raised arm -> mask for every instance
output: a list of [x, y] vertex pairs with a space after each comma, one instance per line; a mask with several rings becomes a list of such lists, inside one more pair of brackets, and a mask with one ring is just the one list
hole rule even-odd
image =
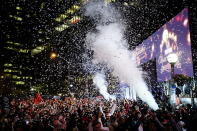
[[110, 116], [112, 116], [114, 113], [116, 109], [117, 105], [115, 104], [114, 104], [110, 112]]
[[103, 127], [103, 124], [101, 120], [102, 112], [99, 112], [98, 119], [98, 123], [99, 121], [101, 125], [101, 129], [105, 131], [109, 131], [109, 127]]
[[105, 112], [104, 114], [101, 104], [99, 105], [99, 109], [102, 114], [104, 118], [106, 118], [105, 116]]

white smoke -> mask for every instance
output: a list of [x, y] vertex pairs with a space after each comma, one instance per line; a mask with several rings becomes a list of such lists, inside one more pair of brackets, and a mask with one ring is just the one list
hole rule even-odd
[[113, 99], [115, 99], [115, 97], [109, 94], [107, 90], [108, 83], [107, 82], [105, 78], [105, 75], [103, 73], [99, 73], [97, 72], [94, 77], [93, 80], [94, 85], [98, 88], [100, 95], [101, 93], [106, 100]]
[[115, 16], [119, 16], [119, 12], [118, 14], [111, 5], [106, 5], [102, 2], [93, 2], [93, 5], [92, 3], [86, 7], [86, 15], [90, 16], [95, 19], [96, 18], [97, 19], [98, 17], [94, 17], [96, 12], [96, 15], [100, 15], [98, 22], [96, 27], [97, 31], [98, 32], [90, 32], [87, 34], [86, 41], [87, 45], [90, 49], [94, 51], [93, 59], [93, 63], [96, 64], [100, 64], [98, 63], [104, 64], [110, 69], [112, 69], [112, 74], [117, 77], [118, 77], [120, 81], [123, 81], [127, 83], [130, 87], [134, 88], [135, 91], [141, 100], [147, 103], [152, 109], [157, 110], [158, 106], [154, 99], [152, 95], [148, 90], [147, 86], [142, 77], [142, 73], [137, 67], [135, 56], [133, 55], [131, 51], [129, 51], [127, 45], [127, 41], [123, 38], [124, 32], [124, 28], [122, 24], [117, 20], [116, 20]]
[[96, 22], [100, 23], [99, 24], [111, 22], [115, 22], [119, 20], [118, 18], [120, 18], [120, 14], [118, 14], [116, 10], [111, 6], [109, 9], [108, 6], [104, 1], [105, 0], [89, 0], [92, 1], [88, 3], [85, 7], [85, 15], [88, 16], [92, 17], [95, 21]]

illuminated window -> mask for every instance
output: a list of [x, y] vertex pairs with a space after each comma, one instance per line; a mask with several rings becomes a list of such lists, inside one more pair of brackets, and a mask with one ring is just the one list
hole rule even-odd
[[19, 70], [14, 70], [8, 69], [4, 69], [4, 72], [17, 72], [21, 74], [23, 73]]
[[73, 9], [69, 9], [68, 8], [67, 13], [73, 14], [74, 12], [74, 10]]
[[7, 44], [12, 44], [17, 46], [21, 46], [21, 44], [16, 42], [10, 41], [6, 41]]
[[15, 83], [18, 85], [24, 85], [26, 83], [22, 81], [16, 81]]
[[10, 15], [10, 18], [12, 16], [15, 20], [20, 21], [24, 20], [21, 18], [23, 17], [14, 16]]
[[4, 72], [12, 72], [12, 70], [8, 69], [4, 69]]
[[12, 78], [15, 79], [21, 79], [21, 77], [16, 75], [13, 75]]
[[22, 53], [29, 53], [29, 50], [27, 49], [20, 49], [19, 52]]
[[3, 65], [6, 67], [10, 67], [14, 65], [7, 63], [6, 63]]
[[41, 9], [44, 8], [45, 4], [44, 2], [42, 3], [41, 3], [40, 7]]
[[67, 24], [62, 24], [64, 25], [61, 25], [57, 27], [55, 27], [55, 30], [60, 32], [64, 30], [69, 27]]
[[72, 8], [76, 10], [77, 10], [81, 7], [77, 5], [73, 5], [73, 7]]
[[81, 19], [81, 17], [79, 16], [75, 16], [69, 21], [71, 24], [75, 24], [78, 23]]
[[44, 40], [40, 38], [41, 39], [38, 39], [39, 42], [43, 42]]
[[22, 10], [22, 8], [18, 6], [16, 6], [16, 10]]
[[5, 76], [0, 76], [1, 79], [5, 78], [3, 77]]
[[66, 18], [69, 16], [67, 15], [73, 14], [78, 10], [80, 9], [80, 6], [76, 5], [73, 5], [72, 7], [65, 12], [65, 14], [61, 14], [60, 16], [55, 19], [55, 21], [60, 22]]
[[15, 45], [20, 46], [22, 44], [18, 43], [14, 42], [16, 43], [12, 43]]
[[61, 22], [61, 17], [60, 19], [59, 17], [55, 19], [55, 21], [60, 22]]
[[22, 21], [22, 18], [20, 17], [15, 17], [16, 20], [21, 21]]
[[44, 50], [47, 46], [39, 46], [35, 48], [36, 49], [31, 50], [31, 55], [35, 55], [38, 54]]
[[60, 17], [62, 19], [64, 19], [69, 16], [66, 15], [64, 14], [61, 14]]

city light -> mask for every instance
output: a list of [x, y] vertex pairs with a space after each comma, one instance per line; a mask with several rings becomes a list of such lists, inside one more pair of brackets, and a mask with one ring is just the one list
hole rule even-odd
[[57, 27], [55, 27], [55, 30], [60, 32], [68, 28], [70, 26], [66, 24], [63, 24]]
[[39, 46], [31, 50], [31, 55], [35, 55], [40, 53], [46, 49], [48, 47], [46, 46]]
[[51, 59], [55, 59], [57, 57], [57, 53], [53, 52], [51, 52], [50, 57]]
[[171, 64], [175, 64], [178, 60], [178, 56], [174, 53], [170, 54], [167, 56], [167, 61]]

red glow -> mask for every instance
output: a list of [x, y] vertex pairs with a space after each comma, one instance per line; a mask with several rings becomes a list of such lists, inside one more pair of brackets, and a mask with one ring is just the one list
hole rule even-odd
[[78, 23], [80, 20], [81, 19], [77, 19], [73, 21], [70, 23], [74, 24]]
[[176, 16], [175, 20], [176, 18], [176, 21], [180, 22], [178, 21], [181, 21], [181, 17], [179, 16], [180, 15]]
[[51, 59], [55, 59], [57, 56], [58, 55], [54, 52], [51, 52], [50, 57]]

